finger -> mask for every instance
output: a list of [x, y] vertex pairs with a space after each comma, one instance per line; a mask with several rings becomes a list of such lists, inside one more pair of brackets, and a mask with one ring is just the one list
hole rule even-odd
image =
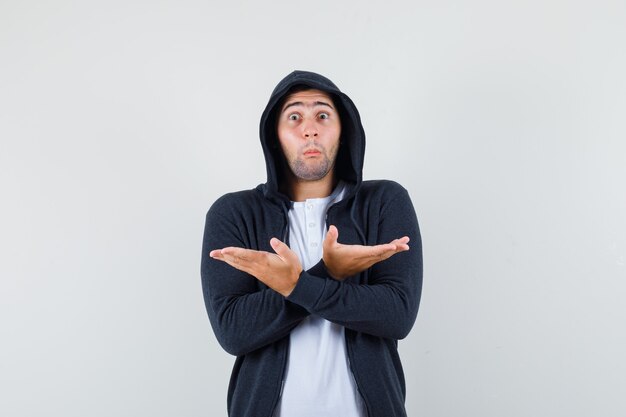
[[234, 268], [247, 273], [253, 276], [258, 277], [255, 275], [259, 272], [255, 270], [256, 269], [250, 267], [246, 264], [242, 264], [238, 262], [235, 260], [227, 258], [222, 258], [221, 260], [223, 261]]
[[271, 254], [271, 255], [281, 260], [284, 264], [292, 267], [296, 267], [301, 270], [301, 264], [297, 254], [292, 250], [283, 242], [276, 238], [273, 238], [270, 240], [270, 244], [277, 254]]
[[[401, 252], [407, 251], [410, 249], [407, 243], [396, 243], [396, 241], [392, 241], [390, 245], [395, 246], [395, 248], [391, 250], [391, 246], [387, 247], [382, 247], [384, 245], [378, 245], [382, 248], [378, 254], [380, 260], [384, 260], [389, 258], [394, 255]], [[401, 242], [403, 240], [397, 240]]]
[[405, 237], [395, 239], [389, 243], [394, 243], [399, 244], [397, 243], [404, 244], [408, 244], [410, 240], [408, 236], [403, 236]]
[[291, 251], [290, 249], [285, 243], [274, 237], [270, 240], [270, 244], [271, 246], [279, 257], [284, 258], [289, 257]]
[[244, 260], [250, 257], [244, 252], [237, 250], [240, 248], [232, 248], [228, 247], [230, 248], [217, 249], [210, 252], [210, 257], [217, 259], [223, 260], [227, 257], [230, 259], [239, 259]]
[[409, 250], [408, 239], [408, 237], [403, 237], [405, 238], [396, 239], [389, 243], [396, 245], [396, 252], [399, 252]]
[[247, 260], [249, 257], [245, 250], [240, 250], [237, 248], [229, 247], [221, 250], [222, 257], [226, 259], [237, 260]]
[[244, 259], [249, 259], [258, 258], [262, 251], [257, 251], [255, 250], [237, 247], [227, 247], [220, 250], [223, 255], [235, 256]]
[[333, 245], [337, 243], [338, 237], [338, 230], [335, 225], [330, 225], [323, 243], [324, 246]]
[[210, 251], [209, 255], [211, 258], [220, 259], [221, 257], [221, 249], [218, 249]]
[[250, 261], [243, 255], [226, 254], [222, 254], [222, 259], [230, 264], [245, 265], [251, 264], [250, 263]]
[[377, 255], [381, 260], [387, 259], [388, 258], [397, 252], [398, 246], [392, 243], [388, 243], [390, 244], [381, 245], [377, 245], [379, 246], [377, 247], [379, 251]]
[[[248, 263], [245, 260], [245, 255], [241, 256], [241, 254], [235, 254], [234, 248], [224, 248], [222, 249], [218, 249], [212, 250], [209, 254], [211, 258], [221, 261], [230, 265], [240, 270], [244, 270], [244, 268], [248, 268], [247, 264], [244, 267], [244, 263]], [[250, 272], [246, 270], [245, 272]]]
[[266, 256], [267, 252], [253, 250], [235, 247], [229, 247], [221, 250], [221, 254], [222, 258], [230, 263], [233, 263], [250, 268], [257, 266], [265, 265], [267, 262]]
[[376, 256], [382, 260], [386, 259], [398, 253], [409, 250], [408, 244], [402, 243], [403, 239], [393, 240], [390, 244], [382, 245], [378, 245], [373, 248], [377, 248]]
[[363, 260], [375, 260], [383, 258], [388, 254], [390, 257], [396, 250], [396, 245], [390, 243], [371, 246], [359, 246], [360, 251], [359, 255], [353, 257], [356, 259]]

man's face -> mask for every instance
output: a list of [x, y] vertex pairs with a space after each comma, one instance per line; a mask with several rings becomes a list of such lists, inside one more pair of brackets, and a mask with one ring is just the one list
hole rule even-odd
[[341, 125], [338, 112], [330, 96], [322, 91], [313, 89], [294, 93], [288, 96], [281, 108], [277, 128], [278, 139], [284, 155], [290, 169], [295, 176], [302, 180], [315, 181], [326, 177], [332, 170], [338, 153], [341, 130]]

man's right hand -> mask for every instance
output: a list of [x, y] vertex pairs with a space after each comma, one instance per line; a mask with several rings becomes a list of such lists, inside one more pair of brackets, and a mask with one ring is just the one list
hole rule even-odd
[[409, 250], [409, 237], [405, 236], [387, 243], [373, 246], [354, 245], [338, 244], [338, 229], [333, 225], [331, 225], [323, 243], [323, 261], [329, 274], [335, 279], [341, 280], [365, 270], [378, 262], [387, 259], [397, 253]]

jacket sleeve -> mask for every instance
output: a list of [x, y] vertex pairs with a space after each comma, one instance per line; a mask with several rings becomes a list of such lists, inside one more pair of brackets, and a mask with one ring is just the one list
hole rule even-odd
[[387, 202], [381, 212], [378, 234], [378, 242], [387, 242], [405, 235], [410, 236], [409, 250], [395, 255], [372, 266], [369, 271], [368, 284], [357, 284], [346, 281], [337, 281], [328, 276], [322, 261], [308, 271], [303, 271], [294, 289], [287, 299], [303, 307], [311, 313], [353, 330], [391, 339], [401, 339], [407, 336], [415, 321], [419, 306], [422, 284], [422, 255], [421, 238], [415, 212], [407, 192], [403, 189]]
[[205, 305], [213, 330], [220, 345], [230, 354], [240, 356], [283, 338], [301, 321], [310, 314], [307, 310], [285, 299], [278, 293], [268, 288], [262, 289], [254, 277], [221, 261], [213, 259], [209, 256], [211, 250], [231, 246], [246, 247], [244, 238], [232, 216], [223, 215], [212, 207], [207, 214], [204, 235], [201, 262], [201, 278]]

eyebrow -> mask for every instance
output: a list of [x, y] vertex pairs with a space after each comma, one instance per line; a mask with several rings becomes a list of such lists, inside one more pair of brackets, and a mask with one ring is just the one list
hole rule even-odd
[[[304, 103], [299, 101], [295, 102], [290, 103], [283, 108], [281, 112], [281, 113], [286, 111], [289, 107], [301, 105], [304, 105]], [[334, 110], [334, 108], [329, 104], [325, 102], [321, 101], [315, 101], [313, 104], [313, 106], [321, 105], [322, 106], [326, 106]]]

